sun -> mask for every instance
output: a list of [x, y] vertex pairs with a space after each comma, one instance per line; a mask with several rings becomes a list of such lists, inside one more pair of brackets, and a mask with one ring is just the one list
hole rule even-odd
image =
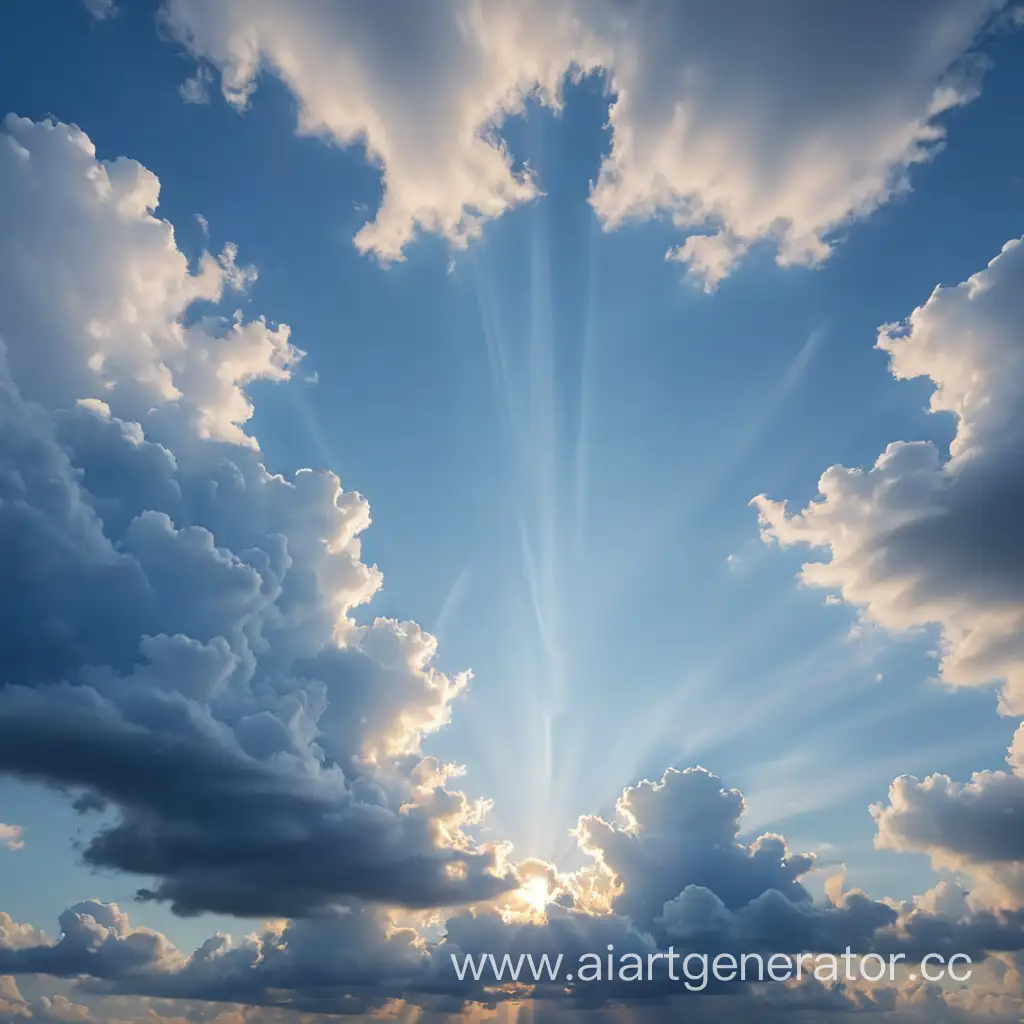
[[531, 911], [539, 915], [543, 915], [551, 897], [551, 892], [548, 880], [544, 875], [537, 875], [528, 879], [519, 890], [519, 895]]

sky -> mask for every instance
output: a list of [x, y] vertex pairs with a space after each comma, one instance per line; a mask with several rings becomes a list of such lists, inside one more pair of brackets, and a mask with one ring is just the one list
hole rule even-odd
[[[1020, 537], [1024, 395], [1024, 15], [998, 0], [747, 2], [399, 0], [10, 0], [0, 7], [0, 440], [0, 932], [0, 1022], [175, 1020], [269, 1023], [313, 1015], [402, 1020], [841, 1020], [865, 1012], [893, 1021], [1018, 1022], [1024, 1014], [1024, 549]], [[694, 996], [665, 985], [489, 991], [453, 976], [451, 954], [598, 951], [618, 948], [746, 951], [965, 952], [979, 965], [971, 985], [736, 985]]]

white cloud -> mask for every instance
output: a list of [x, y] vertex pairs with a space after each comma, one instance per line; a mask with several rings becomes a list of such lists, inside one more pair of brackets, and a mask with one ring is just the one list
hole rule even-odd
[[253, 445], [243, 429], [253, 410], [243, 387], [254, 379], [286, 380], [302, 353], [290, 344], [288, 326], [271, 326], [265, 321], [204, 315], [184, 323], [186, 310], [203, 313], [201, 305], [216, 303], [253, 282], [255, 270], [237, 266], [235, 246], [227, 245], [218, 257], [205, 253], [194, 269], [177, 247], [172, 226], [152, 214], [159, 201], [160, 184], [155, 174], [129, 158], [98, 162], [92, 141], [78, 128], [62, 124], [36, 123], [9, 114], [0, 141], [0, 177], [9, 193], [23, 199], [0, 207], [0, 235], [21, 240], [19, 254], [2, 269], [4, 287], [20, 301], [9, 301], [1, 324], [11, 371], [23, 396], [51, 407], [70, 407], [80, 398], [100, 398], [119, 416], [138, 421], [157, 405], [189, 421], [198, 436]]
[[611, 81], [620, 94], [610, 113], [614, 144], [597, 183], [593, 204], [609, 226], [662, 213], [691, 236], [671, 255], [711, 289], [755, 241], [773, 238], [779, 264], [819, 262], [829, 254], [828, 236], [847, 221], [867, 213], [907, 186], [906, 169], [930, 156], [944, 135], [938, 120], [944, 112], [975, 97], [975, 76], [950, 72], [997, 4], [992, 1], [892, 4], [833, 2], [812, 18], [793, 4], [664, 4], [639, 0], [625, 6], [615, 31]]
[[299, 130], [343, 146], [361, 143], [383, 172], [384, 196], [376, 217], [356, 235], [356, 246], [386, 261], [398, 259], [418, 231], [436, 232], [459, 246], [478, 233], [484, 222], [539, 194], [528, 171], [518, 172], [493, 136], [495, 125], [521, 111], [525, 95], [556, 105], [566, 74], [601, 70], [616, 96], [610, 111], [611, 149], [593, 190], [592, 204], [607, 228], [660, 215], [670, 216], [683, 237], [669, 255], [711, 291], [757, 240], [770, 239], [782, 264], [819, 262], [829, 254], [831, 234], [908, 187], [907, 169], [931, 157], [943, 139], [942, 115], [976, 96], [979, 63], [961, 59], [1001, 0], [935, 0], [894, 5], [841, 0], [808, 17], [797, 4], [664, 4], [654, 0], [519, 0], [501, 5], [468, 0], [393, 10], [389, 4], [300, 0], [284, 5], [265, 0], [165, 0], [166, 22], [196, 56], [219, 70], [224, 94], [239, 107], [247, 103], [263, 70], [280, 78], [300, 102]]
[[194, 73], [181, 84], [179, 92], [185, 103], [200, 105], [210, 102], [209, 86], [212, 81], [212, 72], [204, 65], [200, 64]]
[[1007, 713], [1024, 714], [1024, 565], [1019, 525], [1024, 489], [1024, 247], [1015, 239], [984, 269], [956, 287], [938, 287], [904, 324], [883, 326], [877, 345], [889, 355], [893, 374], [900, 379], [928, 376], [935, 386], [930, 409], [955, 417], [956, 435], [946, 459], [931, 442], [893, 442], [868, 471], [833, 466], [820, 477], [820, 498], [792, 515], [784, 502], [756, 498], [764, 535], [787, 545], [804, 544], [829, 550], [829, 560], [803, 566], [803, 581], [832, 590], [862, 609], [865, 618], [897, 632], [932, 623], [942, 629], [942, 678], [952, 685], [973, 686], [1003, 681], [1002, 706]]
[[0, 848], [10, 851], [15, 851], [23, 849], [25, 844], [23, 838], [24, 830], [22, 826], [6, 824], [0, 821]]
[[666, 253], [666, 259], [686, 265], [689, 275], [699, 282], [706, 293], [712, 293], [732, 271], [747, 251], [747, 244], [721, 231], [713, 234], [695, 234], [688, 237], [682, 244]]
[[342, 146], [360, 142], [384, 174], [384, 197], [375, 219], [358, 233], [355, 245], [388, 261], [398, 259], [418, 230], [437, 232], [459, 245], [477, 234], [483, 222], [538, 194], [529, 173], [514, 171], [511, 160], [489, 133], [504, 116], [521, 110], [525, 94], [539, 87], [556, 91], [563, 75], [565, 54], [571, 50], [567, 10], [529, 2], [512, 8], [463, 2], [401, 6], [346, 2], [330, 5], [305, 0], [285, 5], [266, 0], [211, 4], [198, 0], [176, 0], [166, 5], [166, 23], [220, 71], [223, 93], [236, 105], [245, 106], [263, 68], [280, 77], [300, 102], [299, 130]]
[[16, 922], [8, 913], [0, 911], [0, 947], [8, 949], [17, 949], [26, 948], [46, 942], [46, 935], [40, 930], [27, 923]]

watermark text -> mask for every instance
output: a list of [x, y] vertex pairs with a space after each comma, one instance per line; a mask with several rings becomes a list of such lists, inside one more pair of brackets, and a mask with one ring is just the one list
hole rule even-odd
[[908, 962], [905, 954], [856, 954], [848, 946], [843, 954], [819, 953], [782, 954], [677, 952], [672, 946], [663, 952], [617, 952], [611, 944], [605, 953], [582, 953], [575, 962], [568, 962], [563, 954], [450, 954], [455, 974], [460, 981], [533, 984], [548, 983], [643, 982], [665, 981], [678, 982], [691, 992], [701, 992], [713, 983], [798, 981], [812, 977], [823, 983], [897, 981], [900, 977], [937, 983], [945, 979], [964, 984], [972, 975], [971, 958], [959, 952], [946, 958], [936, 953], [926, 955], [918, 962]]

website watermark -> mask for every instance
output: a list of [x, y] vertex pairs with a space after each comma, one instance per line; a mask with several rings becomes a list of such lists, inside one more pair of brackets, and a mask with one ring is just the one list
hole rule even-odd
[[606, 953], [586, 952], [571, 962], [562, 954], [449, 954], [458, 980], [504, 984], [643, 982], [668, 981], [681, 983], [689, 992], [701, 992], [713, 982], [785, 982], [813, 978], [823, 983], [894, 982], [904, 978], [936, 983], [948, 980], [961, 984], [971, 979], [972, 961], [968, 954], [927, 954], [919, 960], [908, 961], [905, 954], [854, 953], [848, 946], [843, 954], [819, 953], [782, 954], [677, 952], [672, 946], [663, 952], [625, 952], [616, 954], [614, 945], [608, 945]]

